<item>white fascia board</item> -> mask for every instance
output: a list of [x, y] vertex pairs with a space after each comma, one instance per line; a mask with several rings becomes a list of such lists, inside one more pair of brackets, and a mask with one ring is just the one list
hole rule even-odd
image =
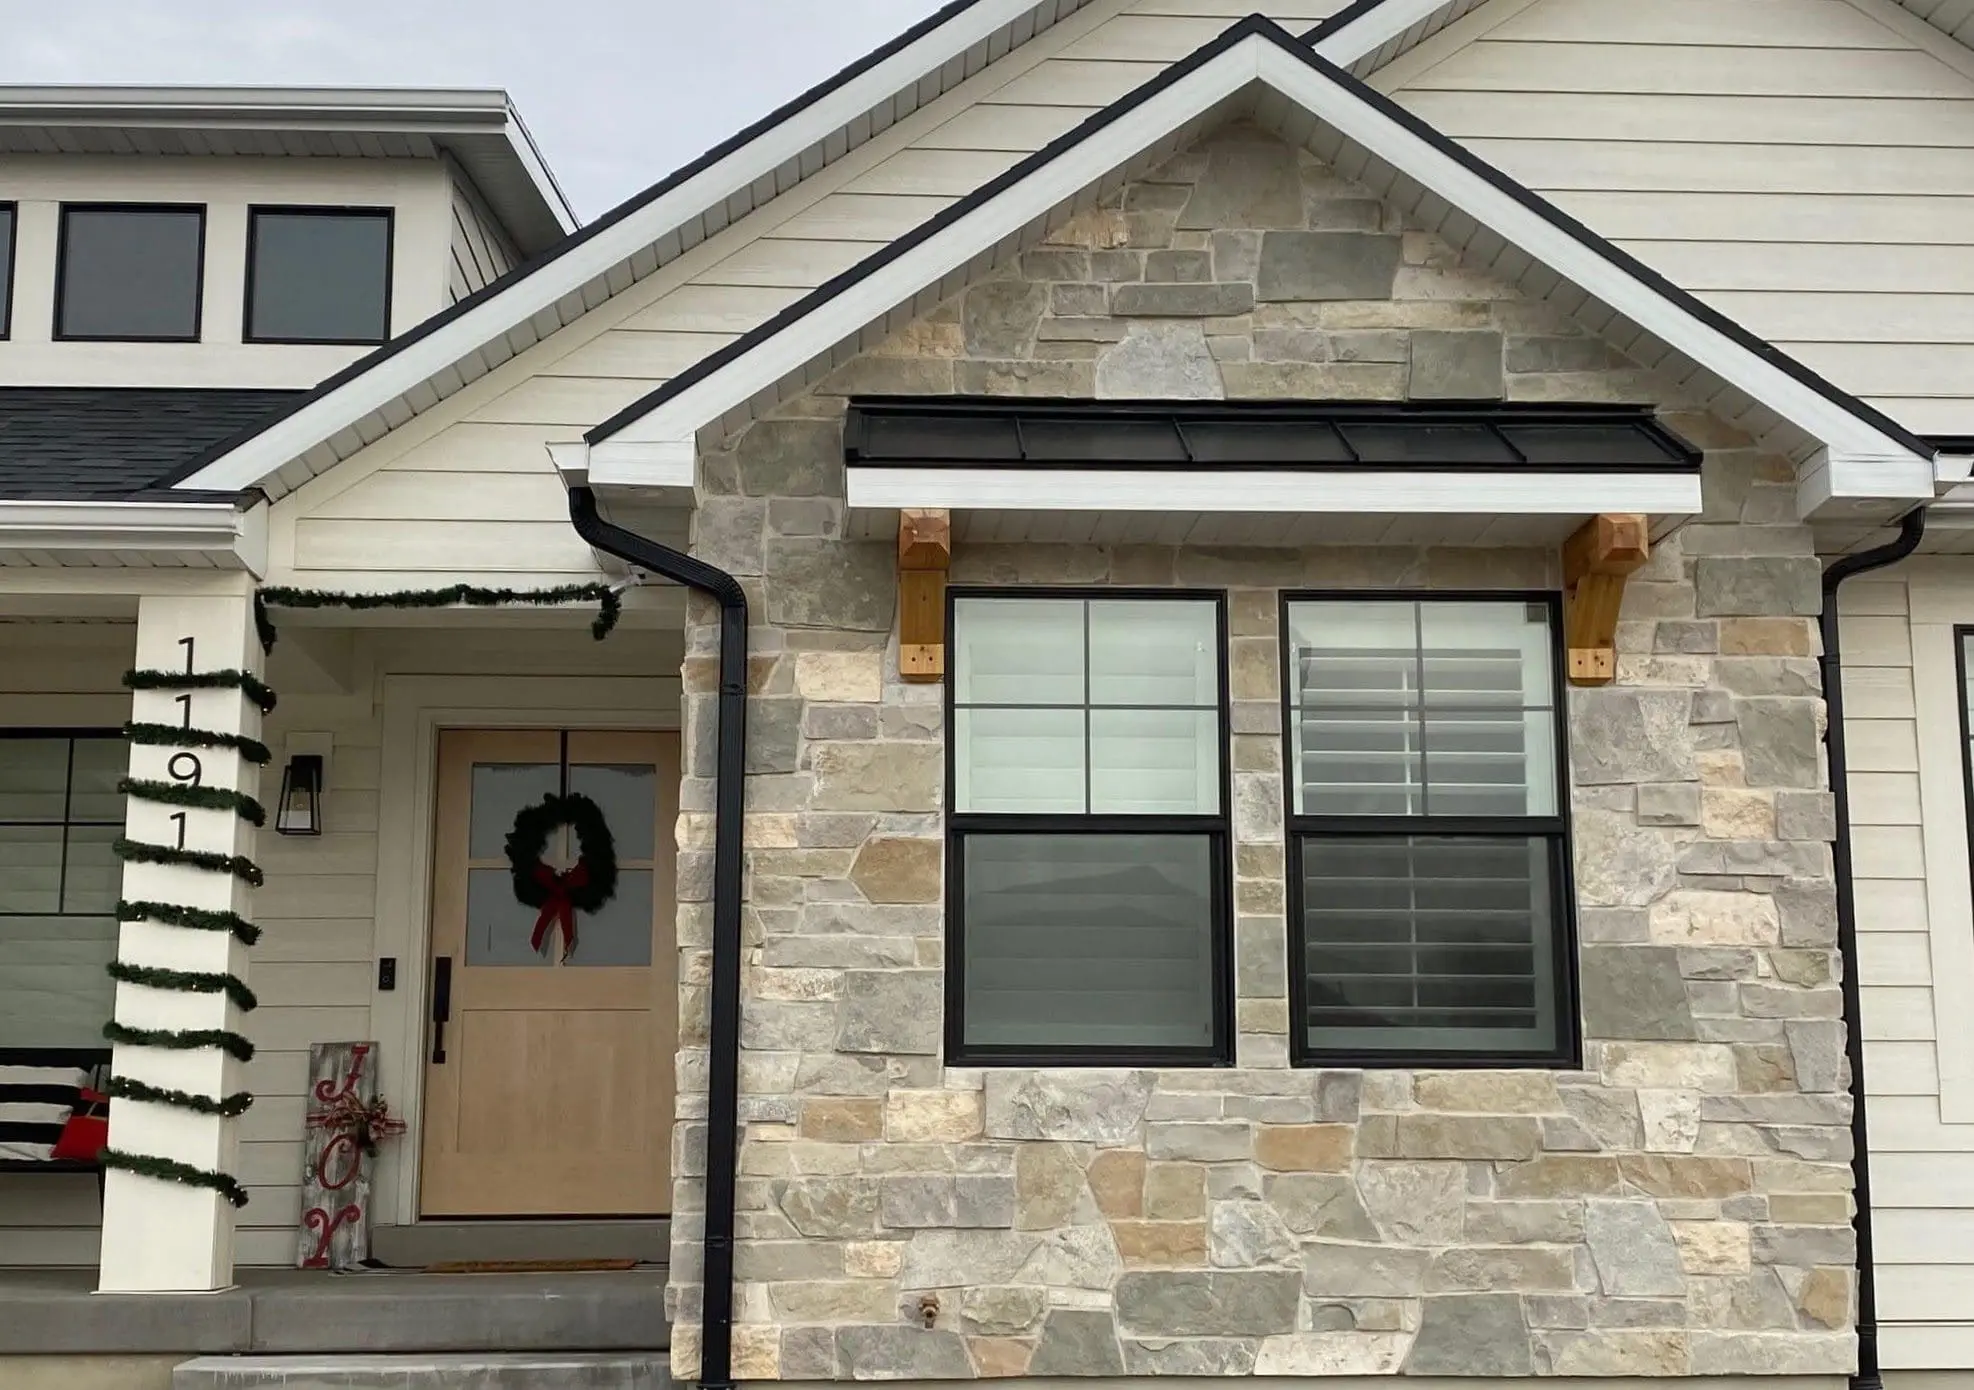
[[504, 135], [516, 160], [536, 188], [545, 205], [565, 235], [576, 230], [580, 222], [516, 108], [509, 103], [506, 107], [507, 118]]
[[1270, 44], [1259, 57], [1259, 75], [1264, 82], [1371, 154], [1417, 182], [1651, 334], [1821, 442], [1839, 459], [1875, 460], [1901, 474], [1897, 486], [1922, 489], [1894, 495], [1932, 496], [1932, 462], [1695, 316], [1604, 255], [1310, 66]]
[[553, 464], [568, 486], [584, 485], [645, 490], [693, 489], [696, 475], [696, 451], [693, 441], [636, 442], [613, 439], [593, 446], [583, 441], [547, 444]]
[[1256, 36], [1234, 44], [1123, 115], [819, 306], [611, 435], [609, 441], [690, 442], [702, 427], [834, 348], [840, 342], [1098, 182], [1166, 136], [1255, 80], [1257, 57], [1268, 44]]
[[262, 576], [268, 569], [268, 507], [263, 503], [244, 510], [226, 502], [195, 503], [26, 501], [0, 501], [0, 550], [85, 551], [121, 551], [197, 555]]
[[187, 489], [237, 491], [256, 485], [303, 454], [572, 293], [683, 224], [772, 173], [821, 140], [939, 68], [1035, 7], [1035, 0], [981, 0], [747, 144], [422, 339], [250, 439], [177, 485]]
[[1448, 5], [1449, 0], [1383, 0], [1383, 2], [1314, 44], [1314, 51], [1337, 66], [1346, 68], [1417, 24], [1431, 19]]
[[1156, 470], [970, 469], [853, 466], [846, 470], [846, 504], [853, 509], [933, 508], [996, 511], [1207, 512], [1215, 513], [1584, 515], [1610, 511], [1682, 516], [1700, 512], [1702, 484], [1698, 473], [1553, 473], [1449, 472], [1409, 469], [1378, 471], [1320, 471], [1269, 469]]

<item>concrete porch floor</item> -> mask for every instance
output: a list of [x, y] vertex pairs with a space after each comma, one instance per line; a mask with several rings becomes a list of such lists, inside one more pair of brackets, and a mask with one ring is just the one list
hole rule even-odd
[[236, 1288], [206, 1294], [98, 1294], [93, 1268], [0, 1268], [0, 1356], [61, 1354], [494, 1352], [663, 1350], [670, 1342], [663, 1313], [664, 1267], [642, 1266], [623, 1272], [443, 1274], [386, 1270], [333, 1273], [270, 1268], [240, 1270]]

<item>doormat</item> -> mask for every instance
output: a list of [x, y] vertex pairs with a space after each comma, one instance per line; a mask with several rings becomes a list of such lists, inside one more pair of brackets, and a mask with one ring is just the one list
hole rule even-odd
[[542, 1273], [628, 1271], [637, 1267], [639, 1261], [633, 1258], [613, 1259], [474, 1260], [441, 1262], [423, 1266], [424, 1273]]

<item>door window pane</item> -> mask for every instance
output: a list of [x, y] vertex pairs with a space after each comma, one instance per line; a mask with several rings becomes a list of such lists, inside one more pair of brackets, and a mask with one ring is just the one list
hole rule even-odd
[[963, 837], [965, 1041], [983, 1047], [1209, 1047], [1213, 1041], [1213, 907], [1216, 889], [1211, 845], [1206, 835], [981, 834]]
[[196, 340], [199, 334], [204, 209], [171, 207], [69, 207], [62, 209], [57, 335], [62, 337], [151, 340]]
[[656, 842], [655, 773], [650, 766], [585, 765], [571, 764], [568, 774], [569, 792], [589, 797], [599, 808], [610, 831], [619, 861], [651, 860], [654, 856]]
[[576, 913], [577, 945], [566, 961], [569, 966], [645, 967], [651, 965], [653, 938], [653, 871], [646, 869], [620, 869], [613, 898], [594, 911]]
[[544, 951], [536, 952], [529, 943], [540, 910], [521, 903], [515, 896], [511, 872], [504, 868], [473, 868], [468, 870], [466, 957], [467, 966], [548, 966], [559, 955], [563, 941], [558, 927], [545, 938]]
[[[502, 858], [505, 854], [505, 843], [518, 812], [559, 791], [561, 783], [560, 767], [554, 763], [504, 764], [474, 764], [472, 775], [468, 857], [477, 860]], [[553, 835], [544, 855], [554, 860], [560, 847]]]
[[388, 338], [391, 216], [385, 211], [252, 210], [247, 337], [253, 341], [378, 343]]

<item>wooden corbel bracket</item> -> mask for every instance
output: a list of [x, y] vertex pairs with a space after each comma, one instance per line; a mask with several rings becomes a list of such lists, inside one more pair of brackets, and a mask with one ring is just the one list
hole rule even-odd
[[945, 592], [951, 552], [951, 522], [948, 510], [904, 510], [900, 511], [898, 543], [899, 591], [900, 674], [906, 682], [937, 683], [945, 676]]
[[1610, 684], [1616, 677], [1616, 630], [1627, 577], [1647, 562], [1650, 547], [1648, 517], [1636, 514], [1600, 514], [1587, 521], [1563, 544], [1567, 677], [1571, 684], [1589, 686]]

